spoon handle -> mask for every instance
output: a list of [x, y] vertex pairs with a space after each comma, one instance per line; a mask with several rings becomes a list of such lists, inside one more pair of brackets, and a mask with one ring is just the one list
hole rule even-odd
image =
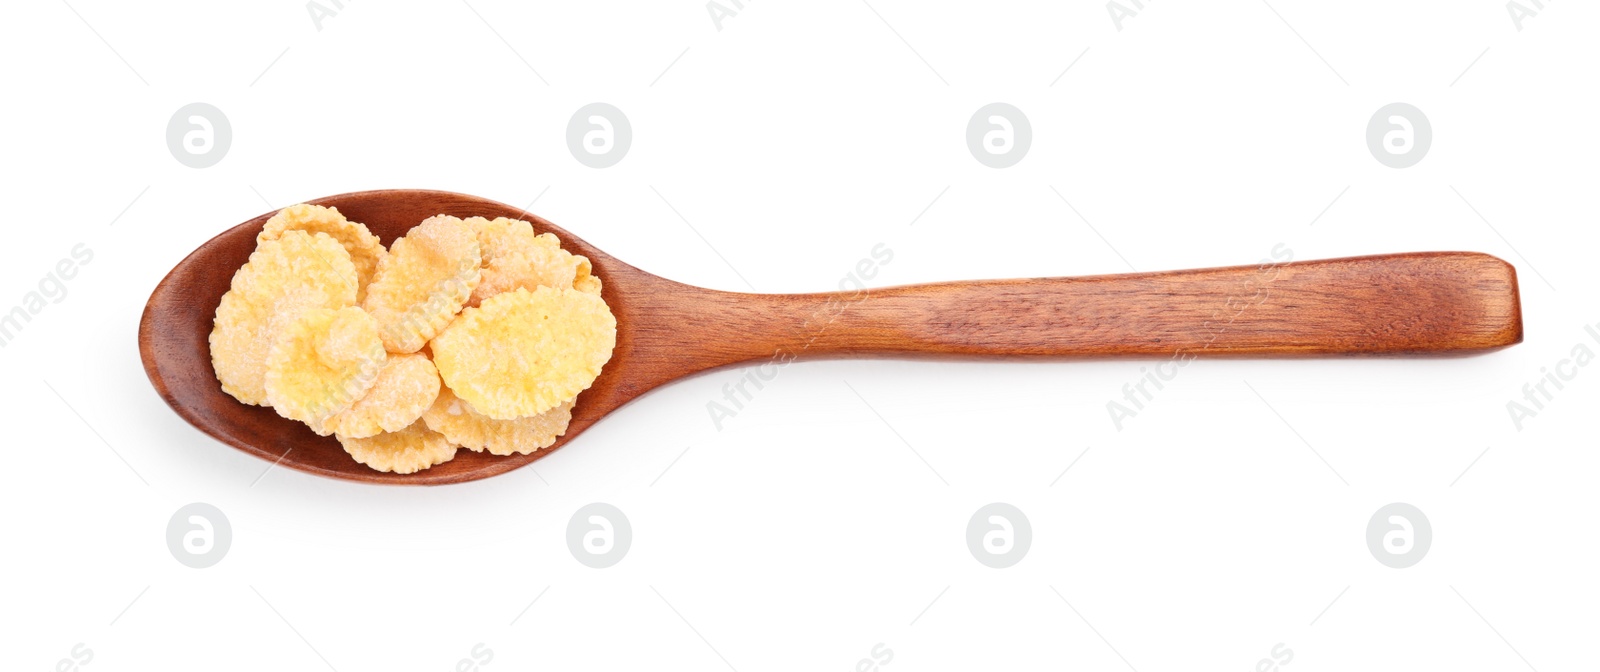
[[889, 356], [1010, 357], [1393, 355], [1487, 351], [1522, 341], [1519, 295], [1514, 267], [1498, 258], [1481, 253], [1433, 252], [1399, 254], [1207, 269], [1084, 277], [971, 281], [902, 286], [842, 293], [773, 295], [722, 294], [703, 307], [717, 316], [674, 336], [725, 364], [770, 357], [789, 359]]

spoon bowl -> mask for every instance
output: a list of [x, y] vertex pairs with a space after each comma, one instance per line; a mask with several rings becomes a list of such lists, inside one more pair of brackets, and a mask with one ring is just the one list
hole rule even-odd
[[688, 375], [741, 363], [836, 357], [1167, 357], [1469, 354], [1497, 349], [1523, 340], [1515, 269], [1499, 258], [1472, 252], [1427, 252], [1194, 270], [1068, 278], [966, 281], [815, 294], [742, 294], [699, 288], [652, 275], [627, 265], [550, 222], [518, 208], [468, 195], [428, 190], [380, 190], [337, 195], [307, 202], [332, 207], [370, 229], [387, 246], [425, 218], [438, 214], [522, 219], [559, 237], [565, 250], [588, 257], [619, 327], [613, 356], [592, 386], [577, 398], [567, 432], [546, 450], [502, 457], [460, 449], [453, 460], [411, 475], [378, 472], [351, 459], [333, 437], [322, 437], [267, 407], [245, 405], [223, 392], [212, 371], [208, 341], [215, 311], [236, 270], [249, 259], [269, 212], [217, 235], [180, 262], [154, 289], [140, 321], [139, 344], [145, 370], [157, 393], [185, 420], [213, 438], [267, 461], [322, 476], [372, 483], [422, 485], [457, 483], [502, 474], [548, 455], [642, 393]]
[[505, 204], [456, 193], [419, 190], [382, 190], [337, 195], [308, 202], [336, 208], [350, 220], [362, 223], [387, 246], [428, 217], [443, 213], [461, 217], [508, 217], [532, 222], [537, 232], [555, 233], [567, 251], [590, 258], [594, 274], [603, 279], [603, 296], [620, 323], [614, 357], [574, 409], [569, 429], [552, 447], [527, 455], [497, 456], [460, 449], [453, 460], [407, 476], [374, 470], [351, 459], [334, 437], [320, 437], [299, 422], [281, 417], [270, 407], [245, 405], [222, 391], [211, 367], [208, 341], [216, 308], [236, 272], [256, 248], [256, 236], [275, 211], [257, 216], [214, 237], [181, 261], [154, 290], [142, 317], [138, 339], [146, 371], [157, 392], [187, 422], [216, 439], [265, 460], [321, 476], [376, 483], [431, 485], [477, 480], [516, 469], [555, 450], [639, 392], [629, 392], [618, 373], [629, 358], [632, 315], [616, 286], [636, 277], [654, 278], [622, 263], [545, 220]]

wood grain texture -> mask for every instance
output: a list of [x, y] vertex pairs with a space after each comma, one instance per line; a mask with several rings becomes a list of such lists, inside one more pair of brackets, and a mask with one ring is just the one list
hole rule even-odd
[[461, 450], [455, 460], [409, 476], [375, 472], [348, 457], [333, 437], [320, 437], [269, 408], [242, 405], [222, 391], [212, 371], [207, 340], [216, 308], [235, 271], [247, 260], [269, 212], [224, 232], [189, 255], [154, 289], [141, 321], [138, 346], [152, 386], [181, 417], [212, 437], [268, 461], [323, 476], [387, 484], [440, 484], [466, 481], [504, 473], [547, 455], [638, 395], [687, 375], [744, 362], [848, 357], [1023, 358], [1218, 356], [1435, 355], [1481, 353], [1522, 341], [1517, 278], [1510, 264], [1489, 255], [1464, 252], [1414, 253], [1184, 271], [1083, 277], [951, 282], [837, 293], [764, 295], [724, 292], [694, 287], [645, 273], [606, 254], [549, 222], [511, 206], [462, 194], [416, 190], [383, 190], [339, 195], [307, 202], [336, 207], [389, 244], [426, 217], [438, 214], [519, 218], [559, 237], [567, 250], [589, 257], [619, 324], [615, 354], [591, 388], [579, 396], [568, 432], [552, 447], [529, 456], [498, 457]]

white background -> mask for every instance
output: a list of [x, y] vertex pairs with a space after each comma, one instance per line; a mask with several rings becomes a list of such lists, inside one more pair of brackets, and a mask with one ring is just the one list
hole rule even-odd
[[[1280, 643], [1294, 655], [1284, 669], [1564, 669], [1591, 662], [1597, 626], [1595, 413], [1600, 367], [1586, 367], [1518, 430], [1505, 407], [1580, 344], [1600, 352], [1583, 325], [1600, 323], [1595, 278], [1596, 6], [1558, 1], [1516, 26], [1501, 1], [1149, 3], [1118, 28], [1101, 2], [990, 3], [935, 7], [903, 0], [748, 1], [718, 28], [700, 0], [640, 3], [348, 2], [318, 28], [301, 2], [137, 3], [45, 0], [9, 6], [0, 30], [6, 241], [0, 245], [0, 310], [10, 311], [79, 242], [95, 257], [0, 353], [7, 461], [3, 651], [9, 669], [50, 670], [80, 642], [94, 657], [83, 669], [451, 669], [479, 643], [494, 653], [485, 670], [611, 668], [851, 670], [881, 642], [894, 656], [882, 669], [1252, 669]], [[532, 467], [482, 482], [428, 489], [363, 486], [275, 468], [193, 431], [153, 394], [137, 358], [136, 327], [146, 296], [170, 267], [218, 231], [276, 207], [335, 193], [392, 186], [465, 191], [531, 209], [644, 270], [707, 287], [777, 292], [830, 290], [879, 242], [895, 254], [869, 284], [1125, 272], [1254, 263], [1282, 242], [1300, 259], [1419, 250], [1481, 250], [1514, 262], [1522, 280], [1526, 343], [1484, 357], [1432, 360], [1198, 361], [1118, 431], [1105, 409], [1149, 362], [1031, 363], [826, 362], [792, 365], [719, 431], [705, 408], [740, 371], [713, 372], [651, 393]], [[632, 551], [609, 570], [580, 566], [565, 544], [566, 522], [582, 504], [613, 503], [633, 524]], [[1034, 128], [1029, 154], [1006, 170], [984, 167], [966, 150], [965, 126], [975, 110], [996, 100], [1018, 106]], [[581, 166], [564, 144], [568, 117], [595, 100], [619, 106], [635, 131], [629, 154], [607, 170]], [[164, 542], [168, 517], [197, 500], [225, 511], [235, 538], [222, 563], [199, 571], [177, 563]], [[1420, 107], [1434, 130], [1430, 153], [1406, 170], [1381, 166], [1364, 144], [1369, 116], [1397, 100]], [[216, 167], [189, 169], [167, 152], [165, 124], [181, 105], [214, 104], [232, 121], [233, 145]], [[1409, 569], [1382, 566], [1365, 545], [1368, 517], [1390, 501], [1414, 504], [1432, 521], [1433, 547]], [[965, 544], [967, 519], [996, 500], [1022, 509], [1034, 530], [1029, 554], [1008, 570], [979, 565]]]

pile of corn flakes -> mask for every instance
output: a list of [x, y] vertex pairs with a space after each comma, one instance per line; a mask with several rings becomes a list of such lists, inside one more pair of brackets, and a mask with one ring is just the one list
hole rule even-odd
[[223, 390], [245, 404], [271, 406], [282, 416], [302, 422], [319, 435], [333, 435], [355, 460], [379, 471], [409, 474], [451, 460], [459, 447], [498, 455], [527, 454], [548, 447], [565, 433], [576, 397], [593, 383], [615, 347], [616, 324], [588, 258], [566, 252], [552, 233], [535, 234], [531, 223], [505, 218], [459, 218], [441, 214], [424, 220], [387, 248], [361, 223], [348, 220], [334, 208], [303, 204], [286, 207], [267, 221], [248, 262], [236, 272], [217, 309], [210, 344], [213, 367]]

